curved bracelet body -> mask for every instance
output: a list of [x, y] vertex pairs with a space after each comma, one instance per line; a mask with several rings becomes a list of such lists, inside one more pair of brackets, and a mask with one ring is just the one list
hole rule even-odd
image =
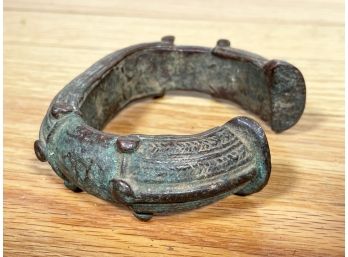
[[162, 96], [168, 90], [189, 90], [207, 93], [215, 97], [232, 100], [269, 122], [274, 131], [280, 132], [294, 125], [302, 114], [305, 103], [305, 83], [299, 70], [290, 64], [280, 61], [269, 61], [259, 56], [243, 51], [230, 48], [228, 40], [220, 40], [214, 49], [186, 46], [174, 46], [172, 37], [163, 37], [162, 42], [135, 45], [115, 52], [103, 58], [73, 80], [54, 98], [42, 123], [39, 140], [35, 142], [35, 153], [42, 162], [47, 160], [57, 174], [64, 180], [67, 187], [74, 191], [82, 190], [110, 202], [122, 202], [132, 209], [138, 218], [147, 220], [153, 215], [190, 209], [205, 205], [231, 194], [247, 195], [261, 190], [267, 183], [271, 169], [269, 148], [266, 137], [262, 129], [256, 122], [244, 117], [235, 118], [223, 125], [200, 134], [187, 136], [161, 136], [135, 135], [121, 136], [104, 133], [100, 131], [113, 116], [131, 102], [140, 98]]

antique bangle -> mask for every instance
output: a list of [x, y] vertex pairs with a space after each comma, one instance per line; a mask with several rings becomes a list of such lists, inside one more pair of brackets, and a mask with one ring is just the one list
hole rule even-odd
[[155, 214], [162, 214], [191, 209], [206, 205], [231, 194], [247, 195], [260, 191], [267, 183], [271, 170], [271, 160], [268, 143], [264, 131], [255, 121], [245, 117], [237, 117], [223, 125], [196, 135], [138, 135], [119, 136], [100, 131], [119, 111], [135, 100], [150, 97], [162, 97], [167, 90], [188, 90], [206, 93], [214, 97], [231, 100], [268, 122], [274, 131], [280, 132], [294, 125], [302, 114], [305, 104], [305, 84], [301, 72], [291, 64], [275, 60], [268, 61], [262, 57], [248, 52], [231, 48], [228, 40], [221, 39], [213, 49], [194, 46], [174, 46], [174, 37], [166, 36], [159, 42], [135, 45], [115, 52], [103, 58], [73, 80], [54, 98], [42, 123], [39, 138], [34, 145], [36, 155], [39, 160], [49, 162], [53, 169], [64, 181], [66, 187], [76, 192], [83, 190], [102, 199], [115, 203], [120, 202], [132, 209], [136, 217], [142, 220], [148, 220]]

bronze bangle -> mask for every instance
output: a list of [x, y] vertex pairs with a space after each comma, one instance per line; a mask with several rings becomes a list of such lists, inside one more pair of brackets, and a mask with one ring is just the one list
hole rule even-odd
[[223, 125], [199, 134], [183, 136], [175, 135], [136, 135], [120, 136], [102, 132], [101, 129], [123, 108], [133, 101], [144, 98], [163, 96], [167, 90], [188, 90], [206, 93], [214, 97], [231, 100], [268, 122], [274, 131], [280, 132], [294, 125], [302, 114], [305, 104], [305, 84], [301, 72], [294, 66], [286, 62], [273, 60], [269, 61], [257, 55], [244, 51], [231, 48], [228, 40], [221, 39], [213, 49], [194, 46], [174, 46], [174, 37], [166, 36], [159, 42], [135, 45], [115, 52], [103, 58], [73, 80], [57, 94], [51, 104], [41, 126], [39, 139], [34, 144], [35, 152], [39, 160], [49, 162], [55, 172], [63, 179], [66, 186], [75, 192], [84, 191], [113, 203], [119, 202], [128, 206], [140, 220], [148, 220], [155, 214], [162, 214], [196, 208], [205, 205], [232, 194], [247, 195], [260, 191], [267, 183], [271, 170], [271, 160], [268, 143], [264, 132], [257, 122], [245, 117], [237, 117]]

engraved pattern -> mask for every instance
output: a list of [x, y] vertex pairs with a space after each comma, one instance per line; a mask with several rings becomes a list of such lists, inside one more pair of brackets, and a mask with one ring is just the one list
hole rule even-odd
[[231, 171], [249, 163], [252, 158], [250, 153], [240, 140], [225, 127], [221, 127], [207, 134], [203, 134], [199, 137], [186, 137], [182, 140], [172, 140], [170, 136], [162, 136], [155, 140], [144, 140], [138, 156], [139, 160], [138, 164], [131, 167], [132, 172], [131, 176], [139, 182], [150, 183], [160, 183], [164, 181], [172, 183], [190, 182], [193, 178], [197, 180], [210, 178]]
[[[239, 144], [240, 142], [229, 130], [225, 129], [219, 129], [210, 134], [196, 138], [187, 137], [186, 139], [179, 141], [175, 141], [170, 137], [163, 137], [159, 140], [149, 142], [146, 150], [149, 155], [145, 155], [144, 157], [149, 157], [147, 158], [152, 159], [155, 157], [160, 158], [164, 156], [173, 155], [185, 155], [194, 153], [195, 154], [199, 154], [211, 151], [217, 148], [215, 147], [223, 148], [230, 145], [235, 143]], [[182, 158], [181, 156], [178, 158]]]

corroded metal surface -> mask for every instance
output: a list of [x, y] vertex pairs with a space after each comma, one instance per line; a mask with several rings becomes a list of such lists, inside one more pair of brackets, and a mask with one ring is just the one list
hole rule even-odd
[[231, 48], [228, 40], [219, 40], [216, 47], [212, 49], [192, 46], [174, 46], [174, 37], [168, 36], [157, 43], [141, 44], [120, 50], [105, 57], [70, 82], [53, 100], [44, 119], [40, 131], [40, 138], [34, 145], [36, 155], [40, 161], [48, 161], [54, 170], [64, 181], [66, 187], [76, 192], [83, 190], [102, 199], [115, 203], [120, 202], [130, 207], [138, 219], [147, 220], [154, 214], [161, 214], [197, 208], [232, 194], [247, 195], [260, 191], [267, 183], [271, 169], [269, 148], [266, 137], [261, 127], [254, 121], [245, 117], [237, 117], [223, 125], [200, 134], [185, 136], [161, 136], [135, 135], [121, 136], [104, 133], [100, 131], [113, 116], [132, 101], [143, 98], [163, 96], [167, 90], [189, 90], [202, 92], [239, 103], [242, 107], [257, 114], [269, 123], [274, 131], [280, 132], [294, 125], [302, 114], [305, 103], [305, 83], [299, 70], [290, 64], [280, 61], [269, 61], [255, 54]]

